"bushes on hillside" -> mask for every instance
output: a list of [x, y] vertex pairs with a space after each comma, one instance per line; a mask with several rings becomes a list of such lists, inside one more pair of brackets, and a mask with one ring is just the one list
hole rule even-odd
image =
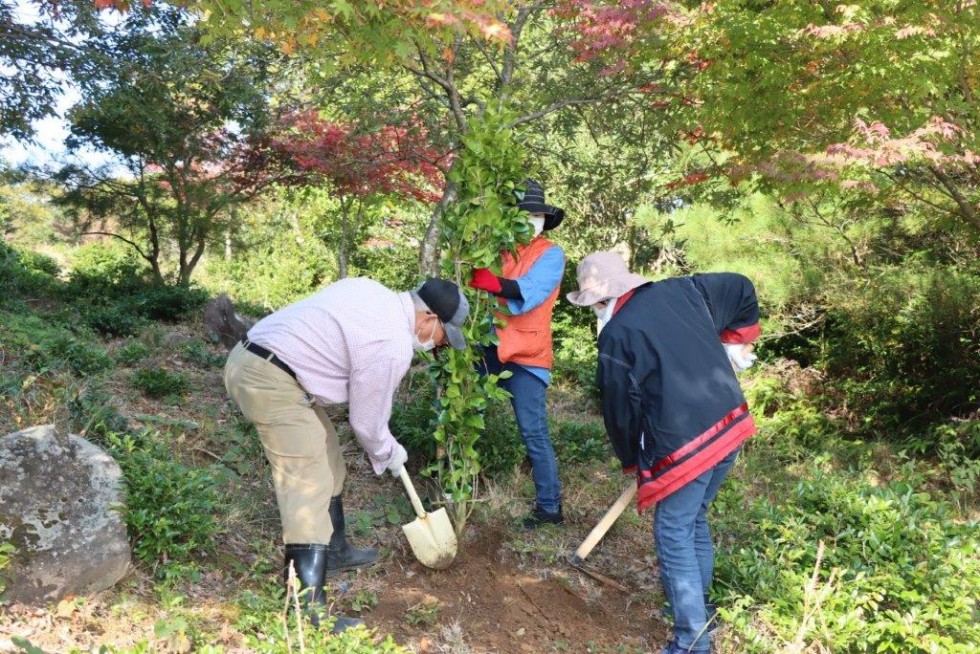
[[[796, 484], [791, 496], [780, 499], [761, 498], [735, 509], [739, 501], [731, 488], [724, 489], [717, 506], [716, 530], [730, 544], [722, 548], [716, 564], [716, 589], [724, 589], [723, 616], [736, 627], [739, 651], [767, 651], [773, 641], [789, 642], [799, 636], [803, 643], [818, 642], [831, 651], [862, 652], [966, 652], [980, 640], [980, 629], [975, 620], [975, 590], [980, 582], [980, 548], [975, 537], [978, 524], [958, 521], [945, 504], [910, 483], [898, 482], [879, 487], [869, 485], [861, 473], [827, 474], [812, 466], [812, 476]], [[757, 613], [742, 612], [738, 607], [760, 607]], [[818, 543], [824, 543], [823, 560], [818, 562]]]
[[80, 296], [97, 297], [102, 294], [123, 295], [136, 292], [146, 285], [149, 279], [147, 266], [131, 249], [112, 242], [93, 242], [75, 249], [72, 254], [72, 267], [68, 285], [65, 291], [68, 298]]
[[884, 271], [872, 287], [841, 296], [828, 314], [828, 325], [819, 341], [821, 352], [820, 360], [832, 377], [839, 379], [838, 390], [843, 403], [860, 418], [862, 431], [871, 435], [888, 438], [916, 436], [931, 425], [943, 422], [951, 416], [966, 416], [980, 404], [980, 286], [980, 274], [949, 268], [906, 268]]
[[133, 386], [141, 391], [146, 397], [159, 399], [171, 396], [180, 396], [188, 391], [188, 383], [186, 377], [180, 373], [172, 373], [167, 370], [155, 367], [147, 367], [137, 370], [134, 374], [132, 380]]
[[66, 369], [78, 375], [91, 375], [107, 369], [112, 362], [104, 349], [85, 340], [84, 336], [74, 333], [63, 325], [46, 320], [35, 314], [4, 314], [0, 332], [11, 357], [21, 361], [33, 372], [40, 373], [58, 369]]
[[126, 490], [126, 504], [124, 516], [135, 557], [152, 568], [161, 577], [179, 575], [193, 568], [196, 560], [200, 555], [211, 551], [219, 528], [214, 515], [219, 506], [218, 479], [209, 469], [187, 466], [175, 459], [169, 449], [151, 431], [138, 434], [107, 433], [102, 440], [122, 468]]
[[56, 285], [60, 269], [57, 263], [49, 257], [27, 250], [17, 249], [0, 240], [0, 299], [7, 300], [16, 297], [22, 297], [40, 293], [45, 295]]
[[68, 283], [61, 289], [61, 296], [72, 305], [84, 323], [105, 337], [120, 337], [134, 335], [147, 320], [176, 321], [185, 318], [201, 308], [208, 298], [206, 291], [194, 287], [162, 286], [151, 281], [146, 265], [129, 250], [110, 243], [96, 242], [77, 249], [73, 257], [73, 266]]

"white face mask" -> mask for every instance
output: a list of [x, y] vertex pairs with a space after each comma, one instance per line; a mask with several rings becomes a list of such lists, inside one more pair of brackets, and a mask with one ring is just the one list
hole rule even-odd
[[434, 338], [435, 328], [434, 325], [430, 332], [428, 341], [420, 341], [420, 333], [422, 328], [417, 332], [413, 334], [413, 350], [430, 352], [435, 346]]
[[599, 321], [598, 329], [601, 333], [602, 328], [610, 321], [614, 314], [617, 298], [612, 298], [603, 305], [593, 305], [592, 309], [596, 315]]
[[751, 351], [751, 347], [744, 344], [723, 344], [731, 362], [736, 372], [741, 372], [747, 369], [753, 365], [757, 358]]
[[535, 237], [539, 235], [543, 230], [545, 221], [545, 216], [535, 216], [533, 215], [528, 218], [530, 223], [534, 229], [534, 235]]

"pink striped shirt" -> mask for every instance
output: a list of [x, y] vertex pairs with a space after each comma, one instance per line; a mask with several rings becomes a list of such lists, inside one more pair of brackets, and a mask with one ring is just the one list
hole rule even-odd
[[376, 474], [382, 474], [390, 461], [396, 441], [388, 427], [395, 392], [412, 361], [415, 309], [409, 292], [397, 293], [368, 278], [348, 278], [332, 284], [315, 294], [277, 311], [261, 320], [248, 331], [248, 339], [275, 353], [294, 371], [301, 386], [321, 404], [349, 404], [349, 423], [359, 442], [368, 455]]

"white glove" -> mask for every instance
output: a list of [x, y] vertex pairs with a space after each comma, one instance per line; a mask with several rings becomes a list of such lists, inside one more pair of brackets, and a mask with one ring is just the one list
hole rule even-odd
[[738, 372], [742, 372], [752, 366], [757, 358], [751, 351], [752, 347], [750, 344], [736, 343], [733, 344], [725, 343], [723, 345], [734, 369]]
[[399, 478], [405, 463], [407, 462], [408, 456], [407, 452], [404, 447], [396, 442], [393, 446], [391, 458], [386, 467], [388, 471], [390, 471], [393, 477]]

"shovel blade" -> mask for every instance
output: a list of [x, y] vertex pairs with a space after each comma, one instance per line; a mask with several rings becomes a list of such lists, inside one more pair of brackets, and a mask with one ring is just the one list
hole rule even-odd
[[443, 508], [427, 514], [422, 518], [417, 518], [410, 523], [403, 526], [403, 530], [408, 540], [415, 557], [425, 566], [436, 569], [444, 569], [451, 565], [455, 557], [457, 549], [457, 542], [455, 533], [445, 509]]

